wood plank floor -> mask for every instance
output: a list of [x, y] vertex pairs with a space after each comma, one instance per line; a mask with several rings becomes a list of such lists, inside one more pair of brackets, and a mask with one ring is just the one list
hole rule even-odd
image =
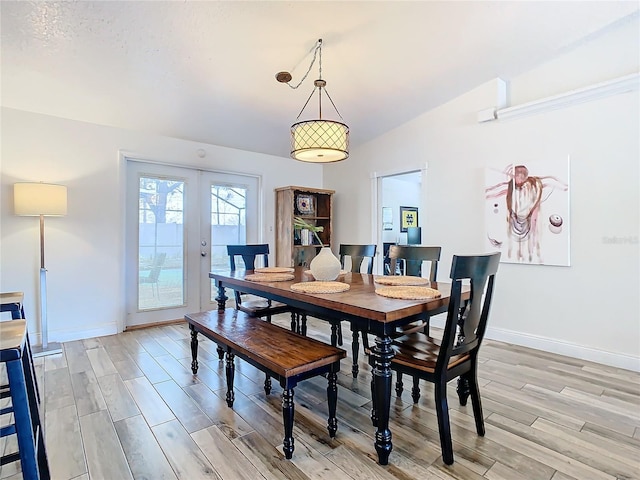
[[[236, 398], [233, 410], [225, 405], [224, 367], [215, 353], [215, 345], [200, 336], [200, 370], [196, 377], [190, 373], [189, 331], [186, 324], [175, 324], [64, 344], [64, 353], [36, 359], [39, 384], [44, 399], [46, 444], [54, 480], [187, 479], [253, 480], [258, 479], [422, 479], [560, 480], [575, 479], [640, 479], [640, 374], [487, 340], [481, 349], [480, 382], [487, 433], [483, 438], [476, 436], [471, 406], [460, 407], [452, 383], [449, 392], [455, 464], [444, 466], [440, 454], [432, 386], [422, 382], [420, 402], [414, 406], [407, 390], [401, 398], [392, 397], [391, 425], [394, 447], [388, 467], [377, 465], [370, 419], [370, 370], [362, 354], [358, 380], [351, 377], [351, 358], [344, 359], [339, 377], [338, 435], [331, 441], [326, 430], [326, 381], [321, 377], [305, 381], [296, 388], [295, 451], [292, 461], [285, 460], [282, 451], [283, 428], [279, 385], [266, 397], [262, 386], [264, 374], [236, 359]], [[308, 335], [329, 342], [329, 324], [310, 318]], [[0, 467], [0, 479], [22, 479], [17, 462]], [[12, 437], [0, 442], [0, 453], [16, 447]], [[346, 351], [351, 353], [349, 324], [343, 324]], [[288, 326], [288, 315], [276, 317], [273, 322]]]

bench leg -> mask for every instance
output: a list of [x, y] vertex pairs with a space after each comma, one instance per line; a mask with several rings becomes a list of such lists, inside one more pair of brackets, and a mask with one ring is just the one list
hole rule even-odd
[[292, 311], [291, 314], [291, 319], [290, 330], [294, 332], [297, 332], [298, 315], [300, 315], [294, 311]]
[[219, 359], [221, 362], [224, 358], [225, 350], [220, 346], [217, 347], [217, 351], [219, 358]]
[[271, 378], [268, 373], [266, 376], [264, 384], [264, 390], [267, 396], [268, 395], [272, 392], [271, 391], [272, 387]]
[[291, 459], [294, 451], [293, 427], [294, 419], [294, 389], [284, 389], [282, 397], [282, 404], [285, 436], [283, 442], [283, 451], [287, 459]]
[[333, 364], [328, 375], [327, 397], [329, 413], [328, 424], [328, 431], [331, 438], [336, 437], [337, 427], [337, 420], [336, 416], [337, 404], [337, 369], [339, 369], [339, 365]]
[[197, 374], [198, 369], [199, 365], [197, 360], [198, 346], [197, 332], [192, 324], [190, 324], [189, 327], [191, 331], [191, 342], [190, 342], [192, 357], [191, 369], [193, 374]]
[[234, 381], [234, 377], [235, 369], [234, 360], [235, 356], [232, 352], [228, 351], [226, 354], [226, 378], [227, 386], [226, 401], [228, 406], [232, 408], [235, 399], [233, 387]]

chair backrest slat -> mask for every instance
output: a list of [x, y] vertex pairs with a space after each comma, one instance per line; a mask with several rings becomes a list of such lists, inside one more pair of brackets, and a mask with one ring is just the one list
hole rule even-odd
[[236, 256], [241, 256], [243, 260], [246, 270], [254, 270], [257, 256], [262, 256], [263, 260], [263, 266], [268, 267], [269, 244], [254, 244], [252, 245], [227, 245], [227, 251], [230, 261], [230, 270], [237, 270], [236, 260]]
[[390, 275], [396, 275], [398, 260], [403, 260], [405, 265], [405, 275], [422, 276], [422, 264], [425, 260], [430, 262], [430, 269], [428, 277], [430, 281], [436, 281], [438, 264], [440, 259], [441, 251], [441, 247], [437, 246], [410, 246], [390, 245], [388, 254], [390, 261]]
[[351, 271], [354, 272], [361, 272], [361, 266], [365, 258], [369, 258], [368, 263], [365, 273], [372, 274], [373, 270], [374, 258], [376, 251], [376, 244], [370, 244], [358, 245], [352, 244], [341, 244], [339, 249], [340, 263], [344, 269], [346, 256], [351, 257], [352, 266]]
[[[491, 254], [468, 256], [453, 256], [451, 271], [452, 287], [447, 317], [440, 351], [437, 362], [438, 366], [447, 365], [451, 356], [468, 353], [478, 349], [484, 336], [493, 294], [495, 277], [499, 264], [500, 252]], [[470, 288], [470, 298], [464, 305], [462, 312], [460, 308], [462, 304], [461, 295], [464, 280], [469, 280]]]

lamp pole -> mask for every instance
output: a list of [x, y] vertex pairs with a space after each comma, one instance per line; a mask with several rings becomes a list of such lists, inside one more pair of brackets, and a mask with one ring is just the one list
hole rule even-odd
[[47, 297], [45, 257], [44, 228], [44, 216], [62, 216], [67, 214], [67, 191], [66, 186], [42, 183], [22, 182], [14, 184], [14, 207], [16, 215], [25, 216], [39, 216], [40, 224], [40, 299], [40, 312], [41, 344], [32, 347], [32, 356], [47, 355], [62, 352], [60, 343], [48, 343]]
[[45, 258], [44, 254], [45, 250], [44, 245], [44, 215], [40, 213], [40, 260], [41, 258], [40, 267], [40, 291], [41, 339], [42, 351], [47, 350], [48, 344], [48, 332], [47, 309], [46, 278]]

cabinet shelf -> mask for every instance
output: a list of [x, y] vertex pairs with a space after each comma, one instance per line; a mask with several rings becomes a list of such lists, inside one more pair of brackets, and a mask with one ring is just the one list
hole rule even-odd
[[[331, 247], [333, 242], [332, 229], [332, 207], [334, 190], [329, 190], [295, 186], [275, 188], [276, 198], [276, 266], [308, 266], [321, 247]], [[294, 227], [294, 217], [299, 217], [316, 226], [323, 226], [323, 231], [317, 233], [322, 241], [322, 245], [317, 244], [303, 245], [299, 243], [299, 232]]]

